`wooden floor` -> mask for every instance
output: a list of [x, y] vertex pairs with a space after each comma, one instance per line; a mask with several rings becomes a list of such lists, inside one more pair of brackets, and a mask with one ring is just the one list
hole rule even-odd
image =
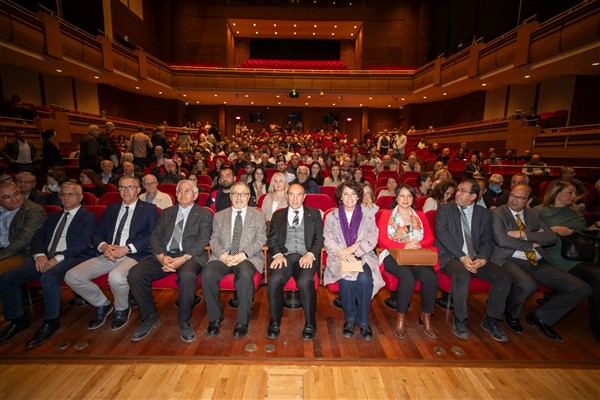
[[[216, 338], [205, 335], [207, 325], [206, 306], [202, 303], [194, 309], [192, 322], [197, 334], [196, 340], [189, 344], [181, 341], [177, 327], [177, 311], [173, 305], [176, 295], [174, 290], [154, 290], [162, 323], [143, 341], [133, 343], [130, 337], [139, 324], [139, 313], [134, 309], [129, 325], [119, 332], [111, 332], [107, 325], [96, 331], [87, 331], [87, 323], [94, 312], [90, 306], [75, 310], [64, 306], [60, 330], [50, 342], [27, 352], [22, 347], [39, 326], [43, 305], [27, 307], [27, 314], [34, 323], [27, 331], [0, 347], [0, 399], [127, 398], [241, 398], [371, 398], [375, 399], [394, 398], [600, 398], [600, 346], [589, 330], [586, 304], [581, 305], [554, 328], [564, 337], [564, 344], [551, 341], [534, 328], [525, 325], [523, 336], [507, 330], [509, 343], [497, 343], [479, 326], [485, 309], [485, 295], [476, 293], [469, 300], [471, 338], [467, 342], [452, 335], [452, 313], [437, 307], [433, 321], [439, 339], [430, 339], [423, 334], [417, 322], [419, 306], [418, 296], [414, 297], [405, 341], [396, 339], [391, 330], [396, 312], [383, 304], [389, 292], [382, 290], [374, 299], [371, 310], [371, 323], [374, 333], [373, 341], [365, 342], [357, 338], [347, 339], [342, 336], [343, 313], [330, 304], [335, 295], [323, 288], [319, 288], [317, 316], [318, 335], [315, 341], [303, 341], [300, 337], [304, 321], [302, 310], [285, 310], [281, 336], [273, 341], [265, 337], [269, 316], [265, 286], [257, 291], [249, 334], [240, 340], [234, 340], [231, 335], [235, 322], [236, 311], [226, 306], [222, 332]], [[536, 307], [535, 298], [526, 305], [526, 312]], [[222, 296], [224, 303], [231, 295], [225, 292]], [[72, 296], [65, 290], [65, 302]]]

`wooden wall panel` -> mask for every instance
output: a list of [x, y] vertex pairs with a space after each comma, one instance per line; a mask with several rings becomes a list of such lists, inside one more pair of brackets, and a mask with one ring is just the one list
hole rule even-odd
[[18, 94], [24, 103], [30, 103], [38, 105], [42, 105], [42, 99], [38, 74], [29, 70], [15, 67], [14, 65], [0, 64], [0, 74], [2, 83], [3, 95], [5, 99], [10, 100], [13, 94]]
[[577, 76], [569, 119], [570, 125], [575, 125], [598, 124], [598, 111], [600, 107], [600, 102], [597, 95], [600, 93], [600, 75], [596, 75], [594, 76]]
[[520, 109], [527, 113], [530, 109], [530, 108], [534, 106], [536, 85], [534, 84], [530, 84], [528, 85], [517, 85], [511, 86], [510, 96], [508, 104], [508, 109], [507, 111], [508, 115], [514, 114], [517, 109]]
[[439, 102], [416, 104], [412, 104], [409, 112], [407, 112], [408, 119], [407, 126], [414, 125], [418, 129], [425, 129], [431, 125], [434, 127], [454, 125], [482, 120], [484, 114], [486, 91], [479, 91], [461, 97]]
[[537, 106], [537, 110], [538, 114], [544, 112], [553, 112], [559, 110], [570, 110], [575, 86], [576, 76], [570, 75], [547, 81], [541, 83], [540, 87], [539, 98]]
[[506, 98], [506, 88], [500, 88], [498, 89], [490, 90], [486, 92], [485, 106], [483, 119], [487, 120], [505, 117], [504, 113]]
[[99, 104], [97, 84], [89, 82], [79, 80], [75, 80], [75, 84], [77, 100], [77, 109], [80, 111], [96, 114], [100, 114], [100, 109]]
[[66, 76], [48, 75], [44, 75], [44, 90], [46, 98], [46, 105], [59, 105], [67, 109], [75, 110], [75, 100], [73, 96], [73, 91], [72, 78]]

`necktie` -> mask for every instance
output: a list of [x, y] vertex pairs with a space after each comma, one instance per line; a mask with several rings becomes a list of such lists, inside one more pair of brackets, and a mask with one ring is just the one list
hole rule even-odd
[[182, 240], [183, 228], [183, 222], [184, 224], [183, 216], [180, 212], [178, 215], [177, 221], [174, 227], [170, 251], [172, 252], [176, 252], [180, 251], [180, 244]]
[[299, 219], [299, 211], [294, 211], [295, 215], [292, 222], [292, 227], [296, 228], [298, 227], [300, 222]]
[[113, 244], [118, 245], [120, 245], [122, 232], [124, 228], [128, 215], [129, 206], [125, 206], [125, 212], [122, 217], [119, 223], [118, 227]]
[[241, 215], [242, 211], [237, 211], [237, 215], [235, 219], [232, 240], [230, 250], [230, 255], [234, 255], [238, 253], [241, 240], [242, 233], [243, 227], [243, 223]]
[[[535, 251], [531, 250], [529, 251], [525, 251], [525, 254], [527, 259], [533, 266], [537, 266], [538, 262], [537, 261], [537, 255]], [[526, 228], [523, 222], [518, 213], [516, 214], [515, 215], [516, 221], [520, 231], [525, 232]]]
[[55, 255], [56, 249], [63, 232], [69, 215], [70, 215], [69, 212], [64, 212], [64, 213], [60, 221], [56, 230], [48, 252], [48, 259], [52, 259]]
[[461, 209], [461, 219], [464, 236], [467, 248], [468, 256], [472, 259], [474, 259], [476, 254], [473, 245], [471, 236], [471, 232], [467, 217], [465, 211], [466, 207], [462, 206]]

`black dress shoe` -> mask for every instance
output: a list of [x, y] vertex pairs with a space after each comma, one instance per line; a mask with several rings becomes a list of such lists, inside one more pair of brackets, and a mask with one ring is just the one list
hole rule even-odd
[[48, 341], [54, 334], [58, 330], [60, 326], [58, 323], [54, 324], [50, 324], [44, 323], [44, 325], [35, 333], [34, 337], [25, 344], [25, 350], [29, 350], [39, 346]]
[[562, 337], [548, 325], [547, 325], [540, 319], [535, 315], [533, 313], [529, 313], [526, 318], [527, 323], [532, 326], [537, 326], [542, 332], [544, 334], [550, 338], [559, 342], [563, 342]]
[[341, 309], [343, 309], [343, 305], [340, 297], [339, 296], [333, 299], [333, 304], [336, 308]]
[[85, 306], [89, 303], [79, 295], [75, 294], [75, 296], [68, 302], [68, 306], [72, 308], [80, 308]]
[[30, 325], [29, 321], [27, 321], [23, 324], [19, 324], [11, 323], [5, 330], [0, 333], [0, 344], [4, 344], [20, 332], [21, 332], [28, 328]]
[[217, 319], [217, 320], [209, 322], [207, 330], [207, 334], [210, 336], [214, 336], [218, 334], [220, 332], [222, 319]]
[[178, 322], [178, 326], [180, 333], [181, 338], [184, 342], [189, 343], [195, 340], [196, 336], [195, 332], [191, 324], [190, 320], [186, 321], [180, 321]]
[[116, 331], [122, 329], [128, 323], [131, 312], [131, 308], [128, 308], [124, 310], [116, 310], [115, 313], [113, 320], [111, 324], [111, 331]]
[[106, 323], [107, 316], [111, 314], [114, 309], [113, 305], [110, 304], [105, 306], [96, 307], [96, 314], [94, 318], [88, 323], [88, 329], [93, 330], [97, 329]]
[[395, 296], [390, 296], [384, 300], [384, 304], [388, 307], [392, 309], [396, 310], [397, 306], [397, 302]]
[[316, 326], [315, 324], [307, 323], [307, 325], [306, 323], [302, 332], [302, 338], [305, 340], [312, 340], [315, 338], [316, 334]]
[[247, 324], [243, 324], [237, 323], [234, 328], [233, 333], [233, 337], [234, 339], [238, 339], [244, 336], [248, 333], [248, 326]]
[[352, 338], [354, 335], [354, 323], [349, 322], [345, 322], [342, 330], [343, 336], [347, 338]]
[[[197, 305], [201, 303], [202, 301], [202, 300], [201, 296], [196, 295], [194, 298], [193, 304], [192, 305], [192, 309]], [[176, 308], [179, 308], [179, 303], [178, 299], [177, 299], [174, 304]]]
[[523, 329], [519, 318], [513, 318], [508, 314], [506, 314], [506, 316], [505, 321], [508, 327], [513, 331], [519, 334], [523, 334]]
[[274, 339], [280, 336], [280, 322], [271, 319], [268, 328], [267, 333], [267, 337], [270, 339]]
[[371, 341], [373, 337], [372, 330], [370, 326], [365, 327], [367, 328], [360, 328], [360, 331], [362, 339], [366, 341]]

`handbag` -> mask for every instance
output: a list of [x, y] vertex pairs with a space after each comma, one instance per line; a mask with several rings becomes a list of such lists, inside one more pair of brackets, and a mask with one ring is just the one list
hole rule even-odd
[[392, 248], [387, 250], [399, 266], [436, 266], [438, 258], [438, 253], [431, 249], [408, 249]]
[[341, 260], [341, 271], [344, 272], [363, 272], [363, 262], [360, 258], [355, 261], [349, 261]]
[[567, 236], [560, 236], [562, 244], [561, 249], [561, 256], [565, 259], [575, 261], [589, 262], [598, 263], [600, 255], [600, 239], [598, 236], [598, 231], [576, 231], [572, 234]]

